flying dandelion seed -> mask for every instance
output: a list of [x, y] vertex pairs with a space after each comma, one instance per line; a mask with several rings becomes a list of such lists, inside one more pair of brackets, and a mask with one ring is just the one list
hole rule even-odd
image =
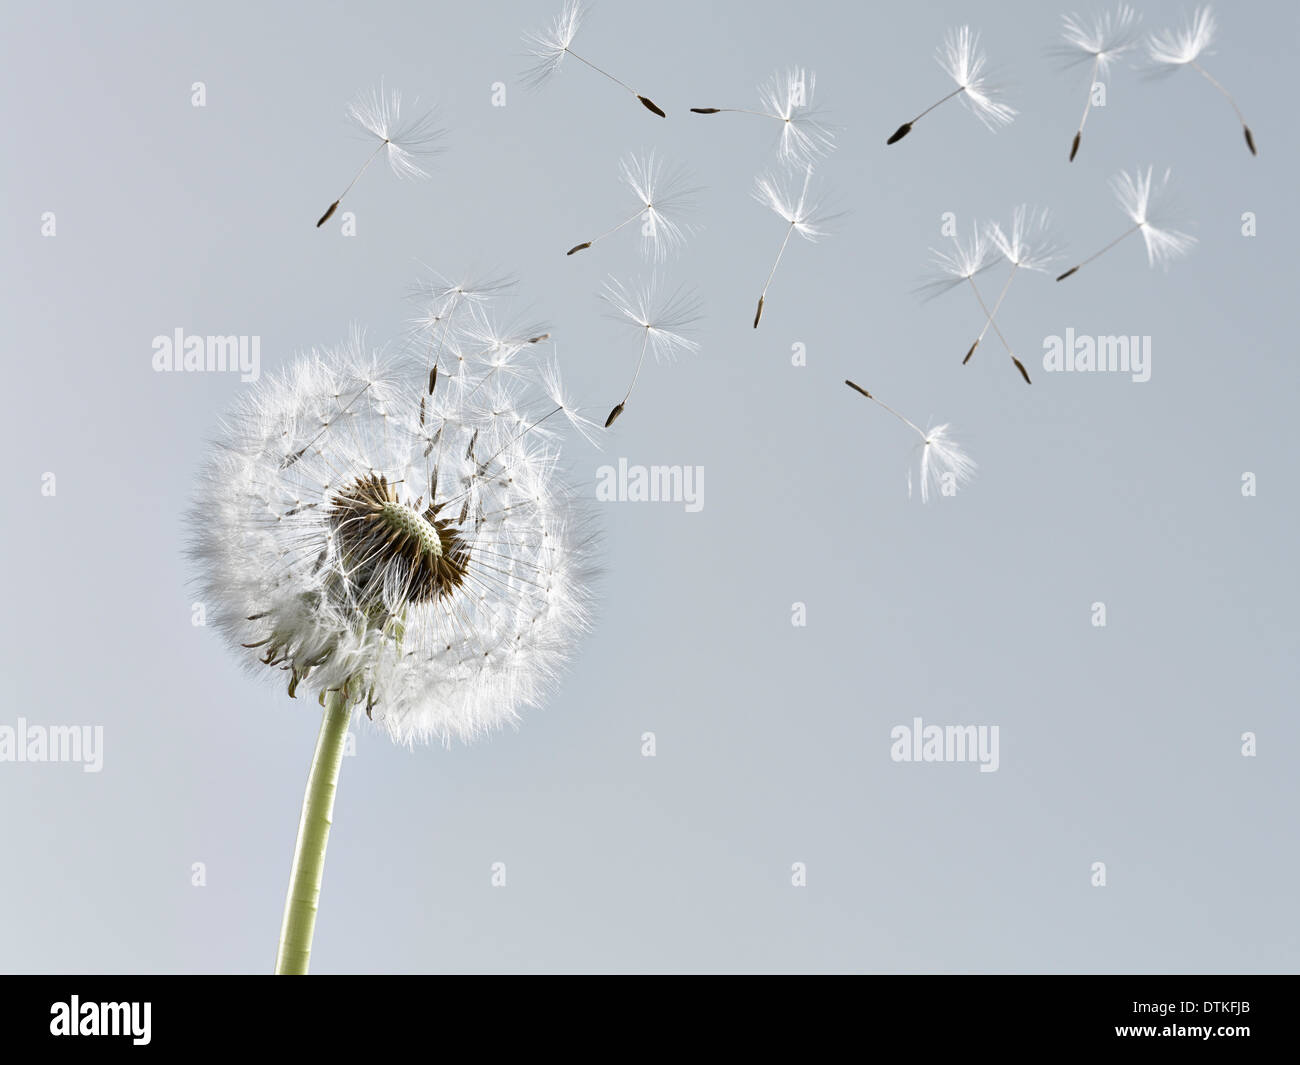
[[1011, 123], [1017, 113], [1016, 109], [1002, 101], [1003, 88], [990, 80], [986, 71], [987, 55], [980, 47], [979, 34], [964, 25], [955, 30], [949, 30], [936, 56], [936, 60], [958, 87], [909, 121], [901, 125], [887, 140], [887, 146], [896, 143], [906, 136], [917, 122], [944, 102], [960, 95], [969, 110], [991, 131]]
[[680, 218], [696, 209], [696, 196], [702, 190], [692, 185], [690, 173], [683, 167], [667, 168], [653, 151], [642, 155], [630, 154], [622, 160], [620, 166], [622, 180], [641, 204], [636, 211], [621, 222], [590, 240], [577, 244], [565, 253], [569, 256], [592, 247], [601, 240], [639, 220], [642, 255], [656, 262], [662, 262], [682, 247], [693, 229]]
[[[846, 385], [890, 413], [918, 434], [921, 441], [919, 447], [921, 452], [919, 473], [920, 491], [923, 504], [927, 502], [932, 491], [943, 491], [945, 479], [950, 478], [953, 489], [969, 481], [977, 468], [976, 464], [949, 435], [949, 426], [944, 424], [924, 430], [851, 380], [845, 380]], [[909, 466], [907, 478], [908, 496], [912, 496], [912, 473]]]
[[521, 75], [528, 88], [537, 89], [559, 70], [566, 55], [587, 66], [630, 93], [648, 110], [660, 117], [666, 117], [666, 113], [652, 101], [606, 71], [573, 52], [570, 47], [586, 14], [586, 6], [579, 0], [566, 0], [563, 9], [550, 26], [539, 32], [526, 34], [525, 40], [529, 47], [528, 55], [536, 60], [535, 64]]
[[[992, 326], [1016, 368], [1027, 383], [1031, 383], [1028, 373], [1000, 329], [995, 318], [995, 312], [988, 307], [975, 281], [977, 276], [1003, 261], [1003, 254], [987, 229], [973, 223], [969, 241], [963, 241], [958, 234], [952, 235], [952, 250], [931, 249], [934, 271], [923, 280], [916, 290], [923, 300], [929, 301], [964, 284], [969, 286], [984, 314], [987, 328]], [[969, 360], [979, 342], [978, 338], [967, 351], [963, 363]]]
[[426, 393], [418, 363], [374, 353], [356, 336], [338, 350], [314, 351], [274, 377], [265, 375], [226, 421], [218, 449], [201, 476], [189, 515], [191, 549], [210, 616], [251, 670], [284, 678], [290, 697], [307, 690], [326, 707], [304, 804], [276, 968], [281, 973], [306, 972], [339, 766], [352, 711], [359, 708], [396, 742], [470, 740], [517, 721], [520, 708], [541, 703], [589, 622], [594, 577], [594, 543], [589, 514], [557, 470], [565, 405], [553, 365], [506, 372], [498, 359], [463, 359], [433, 396]]
[[1147, 41], [1147, 51], [1153, 74], [1159, 75], [1171, 73], [1185, 66], [1195, 69], [1228, 100], [1242, 126], [1246, 142], [1252, 155], [1258, 155], [1253, 134], [1235, 100], [1225, 87], [1199, 64], [1198, 59], [1204, 54], [1211, 54], [1210, 47], [1217, 32], [1217, 25], [1210, 6], [1197, 8], [1185, 27], [1151, 34]]
[[[980, 333], [963, 359], [963, 364], [967, 363], [991, 326], [996, 328], [995, 318], [1005, 299], [1017, 272], [1022, 269], [1045, 273], [1060, 257], [1063, 245], [1053, 230], [1049, 212], [1020, 205], [1014, 209], [1010, 230], [1004, 232], [998, 223], [990, 223], [986, 229], [987, 236], [1002, 258], [1011, 264], [1011, 269]], [[1022, 363], [1012, 354], [1012, 360], [1028, 384], [1030, 379]]]
[[815, 242], [829, 233], [829, 226], [841, 215], [828, 213], [822, 199], [811, 191], [813, 169], [807, 166], [797, 193], [793, 178], [767, 175], [757, 179], [753, 194], [755, 199], [781, 217], [788, 223], [785, 235], [759, 298], [753, 324], [756, 330], [763, 313], [766, 295], [791, 237], [796, 232], [810, 242]]
[[1066, 44], [1055, 51], [1068, 67], [1091, 61], [1091, 65], [1084, 110], [1070, 149], [1069, 160], [1073, 161], [1079, 150], [1083, 131], [1092, 106], [1094, 86], [1099, 78], [1105, 78], [1112, 63], [1119, 57], [1135, 48], [1140, 39], [1139, 15], [1126, 4], [1120, 4], [1116, 9], [1102, 13], [1088, 22], [1078, 15], [1070, 14], [1063, 17], [1062, 36]]
[[1134, 224], [1098, 251], [1057, 277], [1058, 282], [1069, 277], [1132, 234], [1141, 231], [1146, 248], [1149, 266], [1159, 265], [1166, 270], [1170, 262], [1189, 253], [1197, 242], [1196, 237], [1172, 227], [1182, 224], [1184, 212], [1173, 196], [1171, 171], [1167, 169], [1158, 181], [1153, 181], [1152, 167], [1148, 166], [1144, 173], [1139, 169], [1132, 175], [1123, 171], [1111, 180], [1112, 189], [1122, 209]]
[[700, 302], [697, 295], [682, 286], [668, 293], [657, 275], [652, 275], [648, 282], [638, 285], [624, 283], [612, 278], [604, 283], [601, 299], [609, 306], [611, 317], [640, 331], [642, 335], [641, 346], [633, 377], [624, 397], [611, 411], [603, 425], [607, 430], [623, 412], [639, 378], [647, 351], [652, 351], [657, 361], [670, 361], [680, 352], [697, 352], [700, 345], [688, 335], [700, 318]]
[[378, 89], [373, 89], [361, 96], [349, 106], [349, 118], [368, 134], [380, 142], [341, 194], [327, 209], [315, 225], [319, 228], [332, 217], [343, 199], [378, 155], [385, 151], [391, 169], [400, 178], [427, 178], [428, 174], [417, 161], [424, 157], [431, 157], [441, 151], [438, 142], [446, 132], [436, 127], [434, 110], [430, 109], [407, 121], [401, 121], [401, 97], [397, 90], [385, 93], [382, 83]]
[[760, 88], [760, 109], [707, 107], [689, 109], [696, 114], [740, 113], [762, 117], [782, 123], [778, 146], [778, 156], [783, 163], [807, 167], [834, 149], [835, 131], [823, 121], [821, 109], [814, 104], [816, 74], [797, 67], [773, 75]]

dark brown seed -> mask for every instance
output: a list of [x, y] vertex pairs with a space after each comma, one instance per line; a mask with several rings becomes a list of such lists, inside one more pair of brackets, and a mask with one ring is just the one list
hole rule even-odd
[[912, 124], [909, 122], [902, 125], [887, 139], [887, 145], [891, 145], [897, 142], [907, 135], [912, 130]]
[[605, 423], [605, 428], [609, 428], [624, 410], [624, 404], [620, 403], [613, 408]]
[[1077, 131], [1074, 137], [1069, 157], [1069, 161], [1073, 162], [1078, 152], [1081, 141], [1081, 131]]
[[566, 256], [570, 256], [579, 251], [587, 249], [592, 246], [592, 242], [588, 241], [576, 245], [566, 252]]
[[638, 95], [638, 100], [650, 111], [660, 117], [666, 118], [666, 113], [662, 110], [651, 100], [643, 96]]
[[758, 326], [763, 310], [765, 297], [760, 297], [757, 307], [756, 314], [754, 319], [753, 326], [756, 330]]
[[1243, 126], [1245, 138], [1249, 148], [1253, 156], [1257, 154], [1252, 132], [1248, 126]]
[[844, 383], [851, 388], [866, 397], [874, 400], [874, 397], [866, 390], [850, 380], [846, 379]]
[[528, 340], [528, 344], [534, 344], [550, 339], [550, 333], [544, 333], [533, 337]]
[[474, 451], [479, 433], [479, 429], [475, 429], [468, 445], [465, 458], [469, 459], [474, 458]]
[[1012, 360], [1027, 384], [1032, 384], [1029, 376], [1025, 368], [1018, 358], [1012, 355]]
[[252, 621], [261, 619], [267, 616], [265, 612], [257, 614], [248, 616], [246, 620]]
[[309, 447], [305, 447], [294, 453], [286, 457], [282, 462], [280, 468], [285, 469], [297, 462], [305, 453]]
[[462, 525], [464, 524], [468, 516], [469, 508], [469, 500], [467, 497], [463, 504], [457, 524]]
[[437, 374], [438, 370], [436, 364], [430, 371], [428, 386], [428, 394], [431, 395], [433, 394], [437, 378]]
[[316, 227], [319, 228], [325, 224], [331, 217], [339, 205], [340, 201], [336, 201], [332, 203], [316, 224]]
[[691, 108], [691, 113], [704, 114], [713, 114], [720, 113], [721, 109], [717, 108]]
[[288, 694], [290, 698], [296, 698], [296, 688], [300, 677], [295, 669], [291, 673], [291, 679], [288, 686]]
[[422, 428], [425, 424], [426, 416], [426, 401], [425, 397], [422, 397], [420, 403], [419, 424]]
[[980, 341], [977, 339], [971, 346], [962, 362], [963, 365], [969, 362]]
[[1079, 267], [1075, 266], [1065, 272], [1056, 278], [1056, 281], [1061, 281], [1076, 273]]

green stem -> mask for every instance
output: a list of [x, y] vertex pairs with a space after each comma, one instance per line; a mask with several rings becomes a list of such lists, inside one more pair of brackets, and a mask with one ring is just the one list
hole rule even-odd
[[351, 712], [343, 692], [331, 691], [326, 698], [325, 711], [307, 783], [279, 944], [275, 971], [277, 975], [302, 975], [307, 973], [337, 783]]

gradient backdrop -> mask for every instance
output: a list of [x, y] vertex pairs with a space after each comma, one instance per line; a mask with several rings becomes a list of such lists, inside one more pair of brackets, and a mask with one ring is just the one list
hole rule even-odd
[[[1300, 14], [1292, 3], [1225, 4], [1211, 71], [1237, 95], [1260, 145], [1252, 159], [1228, 104], [1190, 70], [1153, 84], [1120, 67], [1072, 165], [1065, 161], [1088, 77], [1049, 58], [1062, 12], [1044, 3], [598, 3], [573, 47], [659, 101], [667, 121], [574, 63], [536, 95], [521, 88], [522, 32], [550, 21], [558, 3], [6, 4], [0, 47], [7, 150], [0, 174], [0, 289], [7, 331], [2, 724], [103, 725], [103, 772], [66, 764], [0, 763], [0, 971], [265, 972], [271, 968], [318, 708], [248, 676], [209, 628], [193, 626], [183, 519], [193, 477], [240, 382], [235, 375], [154, 373], [151, 339], [169, 333], [260, 335], [264, 373], [360, 324], [376, 343], [401, 338], [424, 265], [452, 274], [505, 271], [518, 277], [520, 304], [550, 322], [569, 385], [601, 419], [627, 385], [637, 338], [603, 316], [595, 295], [603, 277], [644, 274], [630, 231], [568, 260], [561, 254], [635, 206], [617, 180], [620, 155], [651, 146], [697, 173], [702, 230], [664, 276], [697, 287], [705, 303], [700, 355], [649, 368], [604, 451], [570, 449], [573, 477], [592, 486], [601, 463], [703, 465], [705, 505], [604, 503], [608, 567], [601, 618], [557, 699], [512, 731], [468, 748], [397, 749], [363, 723], [343, 771], [313, 956], [314, 972], [824, 971], [1273, 972], [1298, 969], [1296, 722], [1296, 130], [1292, 71]], [[969, 291], [924, 305], [912, 294], [943, 218], [1004, 218], [1022, 200], [1053, 208], [1074, 262], [1125, 228], [1107, 179], [1144, 164], [1173, 167], [1201, 244], [1167, 272], [1149, 269], [1137, 236], [1067, 282], [1019, 277], [997, 318], [1035, 376], [1027, 389], [991, 337], [967, 367], [959, 360], [983, 319]], [[759, 81], [789, 63], [809, 66], [841, 136], [818, 174], [848, 213], [833, 238], [790, 246], [755, 332], [752, 309], [785, 225], [749, 197], [755, 175], [775, 163], [774, 125], [742, 115], [691, 116], [691, 105], [755, 106]], [[428, 183], [406, 183], [374, 165], [346, 199], [358, 235], [312, 225], [370, 150], [343, 118], [348, 100], [379, 81], [442, 105], [447, 147]], [[993, 135], [952, 101], [887, 150], [889, 132], [949, 89], [932, 55], [946, 27], [970, 20], [1011, 80], [1017, 122]], [[916, 421], [950, 421], [981, 470], [954, 499], [907, 499], [910, 431], [841, 385], [850, 375]], [[998, 725], [1001, 768], [891, 762], [890, 729], [919, 715], [928, 723]], [[1152, 379], [1043, 373], [1042, 342], [1066, 331], [1152, 337]], [[1185, 4], [1140, 4], [1148, 28], [1180, 21]]]

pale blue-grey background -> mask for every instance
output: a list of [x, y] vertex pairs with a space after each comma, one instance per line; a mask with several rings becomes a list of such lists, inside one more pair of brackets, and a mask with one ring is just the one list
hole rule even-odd
[[[1297, 966], [1296, 467], [1294, 4], [1224, 5], [1220, 48], [1207, 67], [1238, 95], [1261, 148], [1251, 159], [1228, 104], [1190, 70], [1154, 84], [1120, 69], [1073, 165], [1065, 162], [1087, 75], [1049, 60], [1061, 11], [1045, 3], [599, 3], [574, 47], [660, 102], [665, 121], [576, 64], [535, 96], [518, 86], [522, 32], [553, 17], [554, 3], [11, 4], [3, 8], [0, 281], [5, 321], [3, 722], [103, 724], [105, 768], [0, 763], [0, 971], [267, 971], [272, 963], [316, 712], [246, 675], [210, 629], [192, 627], [182, 518], [192, 479], [238, 379], [151, 371], [152, 337], [172, 332], [261, 335], [264, 372], [360, 323], [376, 341], [400, 336], [420, 267], [514, 272], [523, 302], [551, 323], [570, 384], [600, 417], [623, 392], [636, 340], [603, 317], [593, 296], [603, 275], [639, 272], [630, 234], [567, 260], [562, 251], [624, 215], [616, 162], [626, 150], [653, 147], [697, 171], [704, 229], [666, 276], [698, 286], [706, 305], [699, 356], [649, 370], [604, 453], [573, 449], [574, 476], [591, 483], [601, 462], [703, 464], [706, 506], [605, 504], [608, 573], [602, 617], [557, 699], [514, 731], [471, 748], [400, 750], [364, 727], [343, 772], [313, 959], [315, 971], [1294, 971]], [[1053, 208], [1077, 258], [1124, 228], [1106, 179], [1146, 162], [1175, 168], [1201, 243], [1188, 260], [1151, 272], [1136, 237], [1064, 284], [1023, 276], [998, 317], [1036, 377], [1027, 389], [991, 339], [965, 368], [959, 360], [981, 320], [969, 292], [922, 306], [910, 292], [945, 213], [1000, 218], [1023, 199]], [[841, 130], [840, 149], [819, 170], [850, 215], [823, 245], [792, 244], [755, 333], [750, 317], [783, 224], [748, 198], [753, 176], [773, 161], [773, 129], [747, 116], [693, 117], [690, 105], [754, 106], [758, 81], [791, 62], [810, 66]], [[373, 166], [349, 197], [359, 236], [312, 226], [369, 150], [342, 119], [347, 101], [379, 80], [443, 104], [447, 149], [429, 183], [408, 184]], [[951, 102], [886, 151], [885, 136], [948, 89], [931, 55], [946, 26], [970, 19], [1015, 82], [1016, 124], [993, 136]], [[909, 431], [841, 385], [851, 375], [914, 419], [950, 420], [982, 468], [967, 490], [925, 507], [905, 494]], [[1153, 337], [1153, 379], [1043, 374], [1041, 339], [1069, 328]], [[998, 724], [1002, 768], [891, 763], [888, 730], [918, 714], [930, 722]], [[1184, 4], [1144, 3], [1148, 26], [1180, 19]], [[1240, 756], [1244, 731], [1258, 733], [1259, 757]], [[1090, 887], [1092, 862], [1107, 863], [1108, 887]], [[807, 862], [808, 887], [791, 887], [792, 862]], [[207, 108], [190, 107], [192, 82], [206, 82]], [[1242, 472], [1258, 475], [1258, 497], [1241, 497]], [[1108, 627], [1090, 625], [1092, 602], [1107, 603]], [[790, 626], [793, 602], [807, 603], [808, 627]], [[657, 734], [658, 757], [640, 757], [644, 731]], [[191, 887], [191, 863], [206, 862], [207, 887]], [[44, 211], [57, 214], [57, 238], [39, 235]], [[1258, 237], [1240, 235], [1244, 211], [1258, 215]], [[507, 863], [508, 887], [489, 886], [496, 861]], [[509, 83], [506, 108], [490, 106], [496, 81]], [[793, 343], [806, 344], [808, 367], [790, 367]], [[57, 497], [40, 496], [45, 471], [57, 473]]]

